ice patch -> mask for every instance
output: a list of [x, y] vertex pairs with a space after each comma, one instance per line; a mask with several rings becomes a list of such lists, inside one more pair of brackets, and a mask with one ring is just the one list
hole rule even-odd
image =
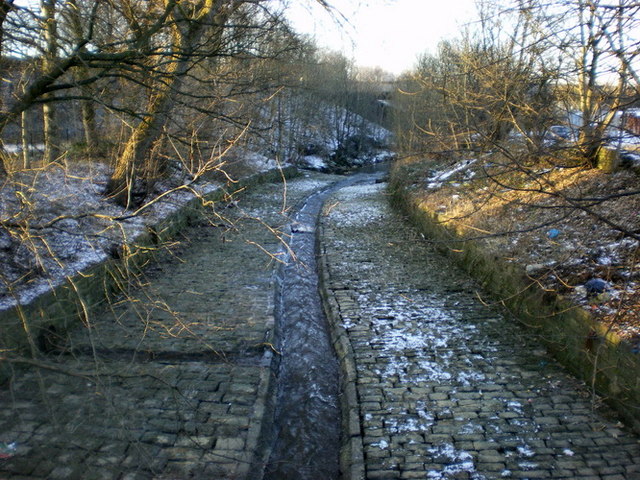
[[536, 463], [530, 462], [519, 462], [518, 465], [521, 469], [526, 470], [534, 470], [538, 468], [540, 466]]
[[344, 329], [348, 330], [353, 328], [358, 325], [357, 324], [352, 318], [346, 317], [342, 316], [342, 322], [341, 322]]
[[521, 410], [523, 407], [521, 403], [517, 401], [510, 401], [507, 403], [507, 407], [511, 409], [517, 410]]
[[423, 406], [421, 409], [420, 407], [417, 411], [419, 417], [425, 420], [432, 421], [434, 420], [434, 416], [426, 411]]
[[[424, 297], [424, 291], [409, 291], [401, 295], [396, 296], [391, 300], [380, 295], [358, 295], [357, 302], [361, 305], [385, 305], [370, 312], [371, 328], [378, 332], [378, 337], [372, 345], [380, 353], [377, 374], [387, 379], [394, 376], [394, 381], [410, 384], [418, 384], [426, 382], [445, 382], [456, 378], [465, 386], [484, 379], [481, 373], [471, 371], [455, 374], [449, 371], [450, 360], [454, 354], [449, 347], [453, 337], [459, 335], [464, 326], [459, 324], [457, 312], [434, 307], [430, 308], [420, 301], [412, 301]], [[440, 303], [441, 299], [430, 299], [428, 303]], [[432, 330], [427, 327], [433, 325]]]
[[457, 377], [457, 381], [464, 386], [470, 386], [475, 383], [481, 382], [486, 380], [486, 376], [479, 372], [463, 371], [458, 373]]
[[479, 433], [483, 433], [484, 432], [484, 428], [482, 425], [470, 423], [466, 424], [460, 428], [459, 433], [461, 435], [467, 435]]
[[386, 427], [390, 433], [398, 433], [421, 432], [426, 432], [433, 424], [433, 417], [430, 418], [431, 421], [423, 422], [416, 418], [408, 417], [401, 420], [394, 418], [392, 418], [385, 422]]
[[416, 350], [425, 348], [428, 344], [423, 333], [413, 333], [401, 330], [394, 331], [390, 331], [385, 334], [384, 340], [389, 349], [396, 351]]
[[376, 373], [384, 378], [395, 376], [401, 383], [419, 385], [429, 381], [436, 382], [446, 381], [451, 379], [452, 375], [443, 368], [439, 363], [424, 359], [417, 360], [413, 357], [411, 361], [405, 357], [389, 358], [389, 362], [385, 366], [383, 370], [377, 369]]

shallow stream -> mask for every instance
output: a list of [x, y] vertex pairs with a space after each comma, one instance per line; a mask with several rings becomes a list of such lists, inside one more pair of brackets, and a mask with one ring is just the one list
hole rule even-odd
[[340, 423], [339, 392], [339, 371], [318, 289], [318, 278], [316, 260], [316, 224], [325, 200], [332, 192], [349, 185], [375, 182], [383, 173], [359, 173], [309, 196], [299, 207], [290, 227], [291, 235], [289, 261], [280, 268], [276, 303], [278, 350], [281, 356], [278, 374], [278, 394], [275, 423], [276, 439], [270, 460], [266, 469], [265, 480], [328, 480], [339, 478]]

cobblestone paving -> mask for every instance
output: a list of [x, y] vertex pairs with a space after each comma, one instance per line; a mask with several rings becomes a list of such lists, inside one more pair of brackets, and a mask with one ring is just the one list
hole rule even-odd
[[328, 270], [327, 290], [337, 303], [340, 326], [346, 329], [355, 359], [360, 427], [366, 479], [541, 479], [640, 479], [640, 446], [637, 437], [592, 408], [592, 398], [584, 387], [552, 361], [530, 335], [498, 311], [479, 302], [475, 285], [438, 255], [388, 209], [382, 184], [344, 188], [325, 203], [322, 248]]
[[[264, 185], [239, 199], [238, 207], [221, 210], [238, 228], [227, 231], [224, 227], [201, 226], [190, 231], [190, 245], [146, 272], [145, 289], [132, 291], [131, 299], [90, 320], [90, 328], [76, 328], [45, 360], [55, 369], [17, 370], [10, 384], [0, 386], [0, 442], [17, 446], [13, 456], [0, 460], [0, 479], [230, 479], [259, 478], [268, 452], [260, 447], [273, 393], [272, 358], [275, 261], [263, 252], [277, 253], [281, 246], [270, 230], [288, 223], [288, 216], [280, 213], [285, 202], [282, 185]], [[285, 201], [290, 206], [317, 189], [334, 181], [335, 177], [315, 175], [313, 179], [300, 178], [289, 182]]]

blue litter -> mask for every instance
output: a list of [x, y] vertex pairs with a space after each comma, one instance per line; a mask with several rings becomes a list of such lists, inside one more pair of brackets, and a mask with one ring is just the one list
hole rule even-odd
[[555, 229], [550, 229], [547, 233], [547, 237], [550, 239], [554, 239], [558, 237], [559, 236], [561, 232], [557, 229], [553, 228]]

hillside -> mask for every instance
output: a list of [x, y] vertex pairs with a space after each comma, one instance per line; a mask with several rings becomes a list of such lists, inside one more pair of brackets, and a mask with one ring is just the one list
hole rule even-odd
[[400, 163], [394, 175], [420, 203], [423, 209], [438, 215], [439, 220], [466, 238], [476, 240], [498, 258], [519, 265], [532, 282], [568, 298], [589, 309], [604, 326], [636, 345], [640, 345], [640, 264], [638, 248], [640, 244], [640, 177], [631, 169], [623, 169], [611, 174], [579, 166], [567, 167], [547, 166], [528, 169], [507, 169], [500, 162], [499, 155], [489, 155], [478, 159], [472, 158], [444, 165], [436, 160], [408, 159]]

